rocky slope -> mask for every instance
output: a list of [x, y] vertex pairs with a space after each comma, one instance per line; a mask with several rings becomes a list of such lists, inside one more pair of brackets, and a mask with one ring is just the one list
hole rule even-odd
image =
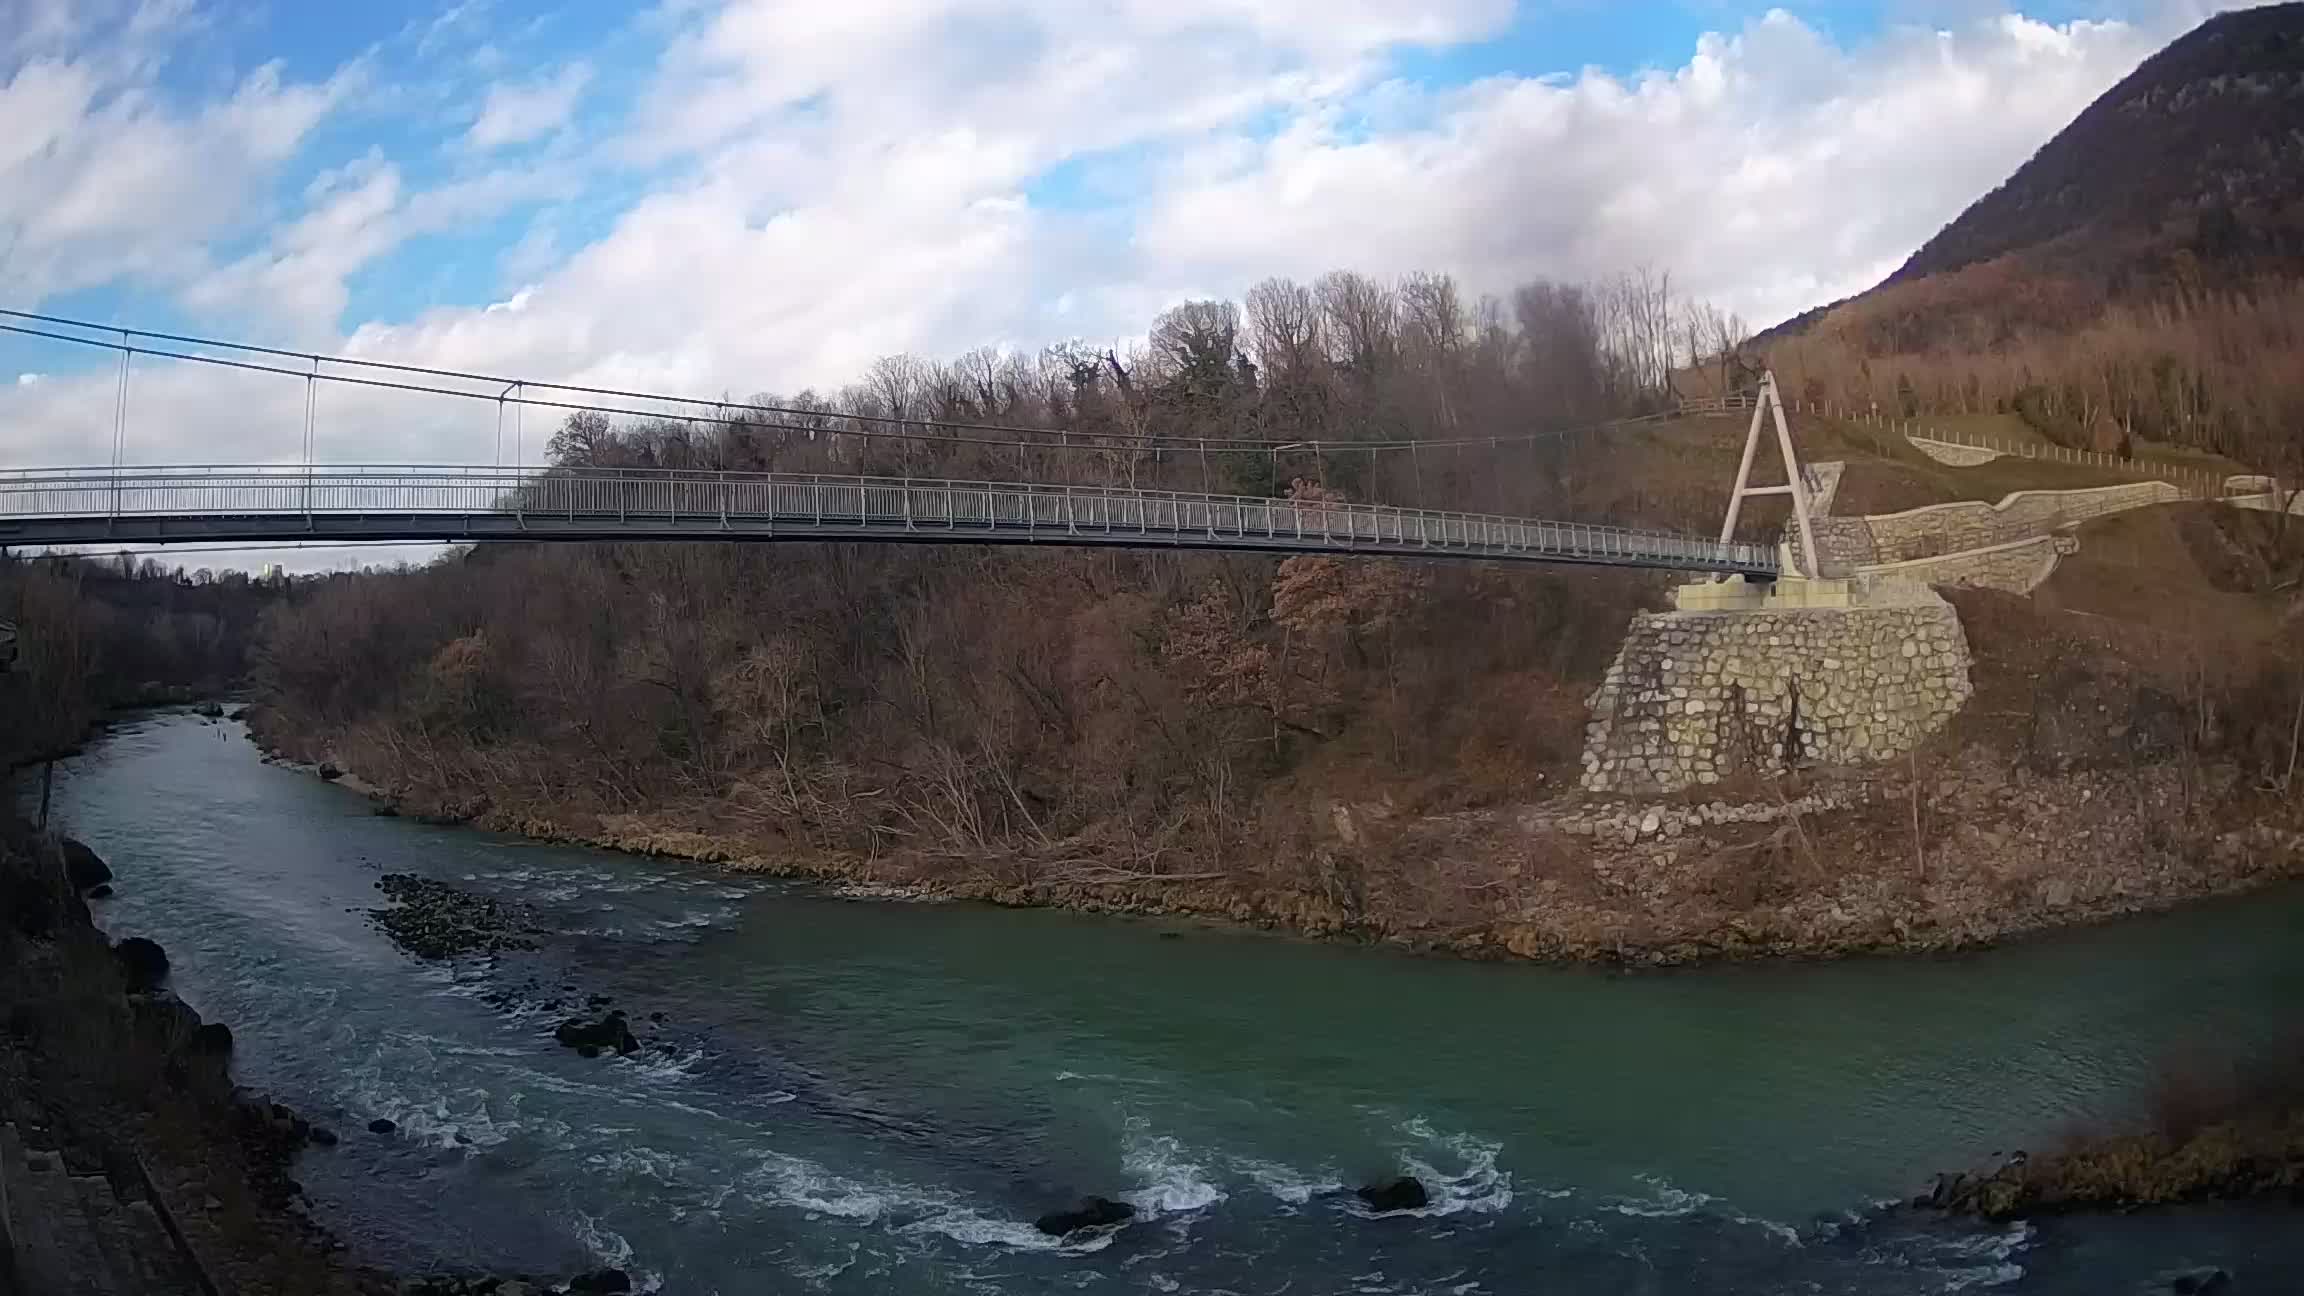
[[[360, 1265], [304, 1212], [303, 1192], [292, 1173], [300, 1154], [326, 1155], [339, 1136], [279, 1104], [235, 1087], [229, 1073], [233, 1034], [169, 992], [166, 953], [150, 941], [130, 937], [113, 945], [94, 925], [82, 893], [93, 885], [133, 885], [132, 878], [92, 884], [101, 862], [83, 847], [70, 854], [0, 815], [0, 1125], [9, 1154], [0, 1171], [39, 1191], [11, 1202], [26, 1281], [69, 1274], [87, 1282], [118, 1267], [125, 1291], [199, 1290], [194, 1273], [240, 1296], [447, 1296], [629, 1291], [624, 1275], [608, 1270], [567, 1282], [510, 1276], [397, 1276]], [[169, 1227], [93, 1233], [88, 1222], [134, 1219], [167, 1220]], [[131, 1243], [142, 1251], [128, 1256], [102, 1248]]]

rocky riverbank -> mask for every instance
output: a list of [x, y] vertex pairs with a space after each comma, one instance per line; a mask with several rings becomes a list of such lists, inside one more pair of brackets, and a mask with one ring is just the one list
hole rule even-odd
[[1914, 1207], [1996, 1220], [2098, 1210], [2124, 1210], [2199, 1201], [2276, 1199], [2304, 1205], [2304, 1052], [2293, 1047], [2222, 1068], [2191, 1064], [2165, 1068], [2151, 1096], [2149, 1128], [2075, 1136], [2042, 1155], [2018, 1152], [1987, 1172], [1942, 1174]]
[[1913, 1206], [1999, 1221], [2080, 1211], [2123, 1210], [2199, 1201], [2277, 1199], [2304, 1205], [2304, 1110], [2220, 1123], [2184, 1137], [2143, 1133], [2086, 1140], [2067, 1150], [2040, 1157], [2016, 1157], [1991, 1172], [1946, 1174]]
[[169, 1226], [139, 1236], [160, 1255], [115, 1255], [123, 1234], [99, 1243], [86, 1216], [32, 1216], [39, 1204], [19, 1200], [14, 1211], [24, 1247], [18, 1263], [43, 1269], [126, 1265], [140, 1273], [176, 1272], [248, 1296], [453, 1296], [628, 1291], [627, 1276], [611, 1269], [572, 1279], [501, 1275], [395, 1275], [361, 1264], [309, 1216], [294, 1166], [302, 1154], [327, 1155], [342, 1136], [269, 1099], [237, 1088], [230, 1077], [233, 1034], [170, 992], [165, 950], [141, 937], [112, 942], [95, 926], [85, 896], [93, 887], [134, 885], [82, 845], [47, 842], [14, 821], [0, 820], [0, 1125], [27, 1150], [24, 1173], [104, 1176], [110, 1193], [122, 1207], [147, 1207]]

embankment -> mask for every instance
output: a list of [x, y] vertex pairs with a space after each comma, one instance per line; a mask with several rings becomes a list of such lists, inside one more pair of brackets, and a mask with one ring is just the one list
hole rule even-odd
[[2107, 630], [2095, 615], [2049, 612], [2011, 595], [1956, 593], [1975, 664], [1976, 697], [1911, 757], [1884, 767], [1818, 767], [1782, 779], [1736, 778], [1676, 797], [1640, 800], [1569, 792], [1501, 804], [1439, 810], [1381, 788], [1353, 797], [1303, 785], [1266, 804], [1254, 837], [1216, 867], [1168, 868], [1100, 842], [1021, 843], [976, 856], [894, 849], [874, 853], [818, 849], [749, 814], [742, 800], [698, 798], [615, 815], [523, 793], [519, 780], [442, 787], [370, 733], [282, 734], [277, 716], [251, 716], [259, 739], [297, 758], [330, 758], [359, 773], [402, 812], [534, 837], [827, 881], [865, 894], [1209, 918], [1315, 935], [1390, 942], [1475, 956], [1671, 963], [1711, 957], [1825, 956], [1867, 951], [1948, 949], [2185, 902], [2302, 875], [2304, 834], [2288, 799], [2264, 790], [2255, 758], [2274, 759], [2265, 733], [2205, 697], [2245, 698], [2242, 679], [2202, 682], [2196, 657]]

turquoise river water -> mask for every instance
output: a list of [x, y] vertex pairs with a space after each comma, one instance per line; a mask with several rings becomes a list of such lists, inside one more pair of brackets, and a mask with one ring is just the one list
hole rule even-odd
[[[2291, 1032], [2304, 984], [2304, 891], [2274, 891], [1955, 957], [1721, 967], [1659, 974], [1475, 964], [1200, 927], [982, 907], [848, 902], [796, 885], [372, 816], [360, 796], [261, 761], [239, 727], [165, 712], [124, 722], [58, 776], [56, 816], [111, 861], [120, 879], [98, 918], [114, 935], [147, 934], [171, 953], [178, 993], [238, 1034], [238, 1076], [341, 1130], [341, 1147], [307, 1151], [298, 1172], [320, 1217], [370, 1260], [399, 1266], [567, 1271], [610, 1261], [668, 1293], [1636, 1293], [2160, 1292], [2183, 1269], [2220, 1265], [2248, 1292], [2304, 1290], [2304, 1228], [2293, 1209], [2222, 1207], [1984, 1227], [1875, 1209], [1946, 1170], [2134, 1114], [2142, 1085], [2168, 1057], [2217, 1056]], [[384, 871], [419, 872], [532, 906], [548, 930], [534, 953], [429, 965], [398, 951], [366, 921]], [[550, 1027], [594, 993], [628, 1010], [650, 1046], [635, 1057], [586, 1060], [552, 1043]], [[1092, 1192], [1133, 1202], [1137, 1220], [1111, 1235], [1060, 1243], [1030, 1221]], [[1434, 1186], [1430, 1208], [1373, 1218], [1340, 1188], [1404, 1173]]]

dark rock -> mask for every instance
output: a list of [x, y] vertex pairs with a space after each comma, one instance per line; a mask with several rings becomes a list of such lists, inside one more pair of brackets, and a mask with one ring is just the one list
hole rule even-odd
[[250, 708], [243, 706], [231, 710], [227, 713], [226, 718], [236, 722], [244, 722], [249, 716]]
[[665, 1021], [666, 1015], [661, 1011], [654, 1011], [649, 1014], [650, 1021], [660, 1024]]
[[388, 802], [378, 804], [372, 807], [371, 814], [377, 817], [398, 817], [400, 813], [397, 805]]
[[2227, 1272], [2221, 1269], [2204, 1269], [2177, 1276], [2171, 1283], [2170, 1290], [2178, 1296], [2224, 1296], [2233, 1290], [2232, 1280]]
[[194, 714], [204, 718], [214, 719], [223, 717], [225, 713], [221, 704], [213, 701], [205, 701], [198, 704], [193, 708]]
[[620, 1054], [629, 1054], [638, 1050], [639, 1046], [621, 1011], [612, 1011], [595, 1023], [578, 1018], [570, 1018], [555, 1029], [554, 1037], [561, 1045], [581, 1051], [588, 1047], [602, 1051], [613, 1049]]
[[108, 884], [99, 884], [89, 889], [88, 894], [89, 898], [103, 899], [110, 898], [115, 894], [113, 888]]
[[395, 1133], [398, 1127], [394, 1121], [383, 1118], [378, 1118], [368, 1122], [368, 1128], [371, 1133], [382, 1135], [389, 1135]]
[[114, 875], [104, 860], [86, 845], [74, 839], [64, 837], [59, 844], [68, 881], [74, 891], [85, 891], [113, 880]]
[[234, 1041], [230, 1027], [220, 1022], [201, 1024], [191, 1032], [187, 1045], [188, 1050], [197, 1054], [212, 1056], [229, 1056], [233, 1049]]
[[628, 1293], [632, 1291], [632, 1284], [627, 1274], [620, 1269], [606, 1268], [571, 1279], [567, 1290], [571, 1293], [582, 1293], [588, 1296], [610, 1296], [617, 1293]]
[[593, 994], [587, 997], [587, 1006], [594, 1009], [604, 1008], [612, 1004], [614, 1000], [609, 995]]
[[595, 1059], [601, 1056], [601, 1049], [594, 1045], [587, 1044], [578, 1046], [576, 1050], [583, 1059]]
[[1115, 1227], [1131, 1219], [1135, 1213], [1134, 1205], [1098, 1196], [1084, 1198], [1078, 1209], [1046, 1213], [1035, 1221], [1035, 1227], [1043, 1234], [1060, 1237], [1084, 1230]]
[[537, 929], [532, 916], [522, 908], [433, 880], [401, 872], [380, 876], [375, 886], [397, 903], [394, 907], [370, 910], [371, 921], [400, 947], [420, 958], [439, 959], [535, 948], [531, 935]]
[[342, 777], [343, 771], [332, 763], [324, 761], [318, 765], [317, 774], [323, 781], [333, 781]]
[[1365, 1185], [1355, 1191], [1359, 1199], [1372, 1210], [1380, 1213], [1420, 1209], [1429, 1205], [1429, 1194], [1420, 1181], [1412, 1177], [1402, 1177], [1387, 1183]]
[[113, 952], [121, 967], [131, 992], [149, 992], [164, 983], [169, 973], [168, 959], [160, 946], [147, 938], [131, 937], [118, 942]]
[[1171, 941], [1184, 939], [1184, 934], [1180, 932], [1172, 932], [1159, 932], [1158, 939]]
[[317, 1126], [312, 1126], [309, 1131], [308, 1138], [311, 1143], [321, 1146], [336, 1146], [339, 1142], [339, 1136], [328, 1128]]

